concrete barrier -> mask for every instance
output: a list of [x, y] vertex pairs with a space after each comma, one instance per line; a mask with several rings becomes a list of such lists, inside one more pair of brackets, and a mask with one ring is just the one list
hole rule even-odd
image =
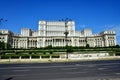
[[17, 59], [10, 58], [8, 59], [0, 59], [0, 63], [4, 63], [7, 62], [11, 63], [14, 62], [12, 63], [17, 62], [24, 62], [22, 63], [27, 62], [51, 62], [51, 61], [55, 62], [59, 62], [71, 60], [71, 61], [74, 60], [72, 61], [77, 60], [91, 60], [104, 59], [116, 59], [114, 58], [119, 59], [120, 59], [120, 56], [109, 56], [108, 53], [103, 53], [105, 54], [100, 53], [102, 54], [98, 53], [100, 54], [97, 53], [95, 54], [70, 54], [68, 55], [68, 59], [66, 59], [66, 54], [63, 55], [63, 54], [59, 56], [61, 57], [57, 58], [52, 58], [51, 56], [48, 58], [42, 58], [41, 56], [38, 58], [32, 58], [31, 55], [28, 59], [27, 57], [26, 59], [21, 57], [21, 56]]

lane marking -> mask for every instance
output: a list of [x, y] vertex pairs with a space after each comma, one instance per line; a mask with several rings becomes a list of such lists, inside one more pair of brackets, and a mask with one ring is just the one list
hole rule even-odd
[[75, 66], [80, 66], [80, 64], [75, 64]]
[[18, 72], [23, 72], [32, 71], [30, 70], [13, 70], [11, 71]]
[[19, 77], [26, 76], [26, 74], [18, 74], [20, 75], [16, 74], [10, 75], [12, 74], [8, 75], [0, 75], [3, 77]]
[[90, 65], [87, 67], [95, 67], [95, 65]]
[[88, 72], [83, 71], [85, 72], [66, 72], [69, 74], [81, 74], [82, 73], [83, 74]]
[[113, 68], [114, 66], [114, 68], [119, 66], [113, 65], [109, 66], [102, 66], [108, 68]]
[[98, 70], [104, 70], [108, 68], [106, 68], [98, 68]]
[[74, 70], [79, 68], [63, 68], [60, 70]]
[[115, 73], [113, 74], [120, 75], [120, 73]]

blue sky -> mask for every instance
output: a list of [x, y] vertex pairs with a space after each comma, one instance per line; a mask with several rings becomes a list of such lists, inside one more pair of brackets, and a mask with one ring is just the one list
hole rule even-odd
[[120, 28], [120, 0], [0, 0], [0, 18], [3, 18], [5, 21], [6, 19], [9, 21], [5, 22], [3, 20], [0, 26], [0, 29], [8, 29], [16, 33], [20, 33], [20, 29], [23, 28], [30, 28], [34, 30], [37, 30], [38, 28], [38, 20], [55, 20], [64, 19], [68, 17], [76, 22], [76, 30], [81, 30], [84, 28], [91, 28], [93, 31], [93, 33], [97, 33], [102, 31], [105, 30], [115, 30], [117, 34], [117, 41], [120, 45], [120, 32], [119, 34]]

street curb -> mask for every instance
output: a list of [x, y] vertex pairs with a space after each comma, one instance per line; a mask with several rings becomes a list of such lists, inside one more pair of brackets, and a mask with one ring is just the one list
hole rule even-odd
[[53, 63], [66, 62], [76, 62], [81, 61], [79, 62], [86, 61], [97, 61], [104, 60], [102, 61], [107, 60], [120, 60], [120, 58], [116, 58], [112, 57], [113, 58], [105, 58], [91, 59], [78, 59], [74, 60], [76, 59], [73, 60], [69, 59], [55, 60], [50, 59], [46, 60], [32, 61], [33, 60], [23, 61], [14, 61], [10, 60], [12, 61], [6, 60], [8, 61], [1, 61], [0, 59], [0, 64], [18, 64], [31, 63]]

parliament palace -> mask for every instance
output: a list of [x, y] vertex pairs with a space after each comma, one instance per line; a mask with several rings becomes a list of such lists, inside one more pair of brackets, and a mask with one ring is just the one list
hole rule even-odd
[[[55, 47], [64, 46], [68, 45], [68, 46], [85, 47], [88, 43], [90, 47], [104, 47], [115, 46], [116, 44], [116, 35], [115, 31], [111, 30], [106, 30], [102, 32], [95, 34], [93, 34], [91, 29], [87, 28], [86, 28], [82, 30], [75, 30], [75, 22], [73, 21], [50, 21], [40, 20], [38, 23], [38, 30], [35, 31], [28, 28], [21, 28], [21, 32], [20, 34], [16, 34], [8, 30], [6, 30], [0, 29], [0, 41], [2, 42], [9, 43], [12, 47], [13, 48], [38, 48], [50, 46]], [[67, 34], [69, 35], [65, 36], [65, 32], [69, 33]]]

